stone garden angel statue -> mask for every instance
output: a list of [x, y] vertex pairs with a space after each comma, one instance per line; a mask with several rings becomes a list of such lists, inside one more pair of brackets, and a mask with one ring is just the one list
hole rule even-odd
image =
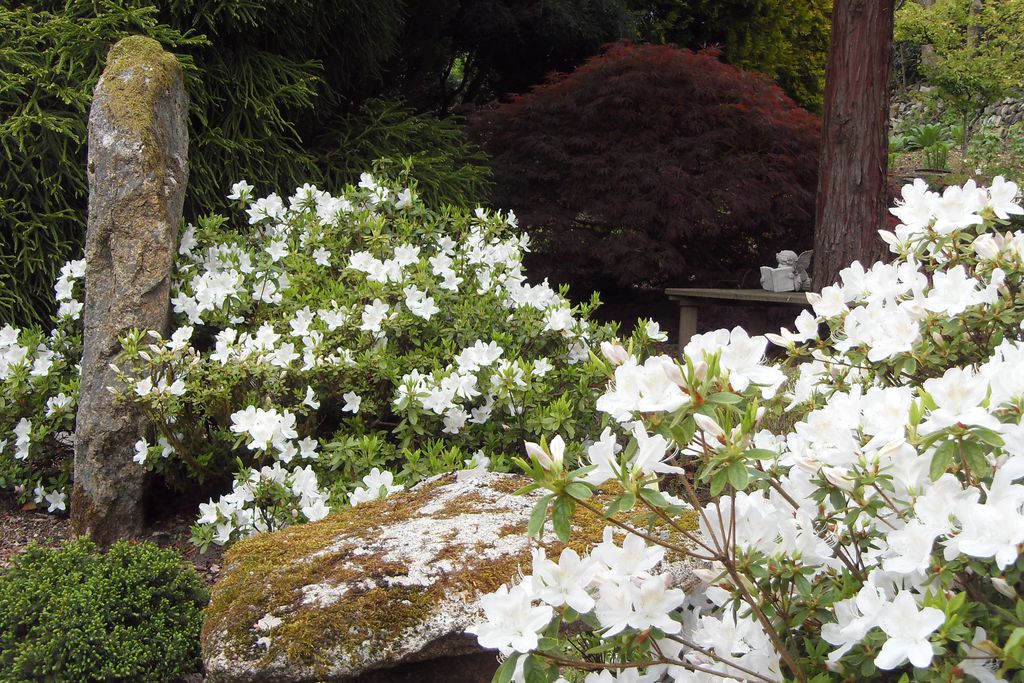
[[766, 266], [761, 266], [761, 284], [763, 289], [776, 292], [797, 291], [806, 291], [810, 289], [811, 280], [807, 271], [810, 265], [813, 250], [807, 250], [798, 255], [795, 251], [783, 250], [776, 254], [779, 267], [773, 268]]

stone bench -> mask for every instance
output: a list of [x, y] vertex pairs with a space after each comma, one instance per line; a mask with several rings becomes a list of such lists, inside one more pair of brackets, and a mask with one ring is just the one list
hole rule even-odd
[[760, 289], [671, 288], [664, 290], [669, 299], [677, 302], [679, 307], [679, 344], [680, 352], [697, 330], [699, 309], [702, 304], [729, 305], [746, 305], [751, 307], [749, 315], [751, 332], [762, 332], [766, 330], [766, 313], [764, 305], [781, 306], [809, 307], [805, 292], [773, 292]]

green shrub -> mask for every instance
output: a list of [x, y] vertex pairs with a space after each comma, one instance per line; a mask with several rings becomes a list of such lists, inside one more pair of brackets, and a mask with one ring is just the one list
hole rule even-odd
[[[398, 182], [367, 173], [336, 197], [307, 184], [286, 199], [274, 194], [257, 199], [253, 188], [239, 181], [232, 190], [235, 218], [208, 215], [181, 233], [172, 290], [175, 329], [168, 340], [140, 329], [122, 339], [117, 396], [135, 405], [149, 419], [151, 430], [135, 444], [135, 460], [171, 483], [195, 492], [197, 482], [211, 493], [232, 492], [201, 508], [196, 544], [221, 543], [295, 522], [315, 521], [334, 509], [441, 472], [488, 463], [493, 469], [506, 470], [524, 442], [553, 429], [583, 439], [596, 437], [602, 426], [591, 409], [603, 370], [591, 360], [592, 352], [614, 335], [614, 329], [588, 319], [597, 301], [575, 307], [545, 283], [528, 285], [522, 261], [529, 239], [517, 232], [515, 215], [446, 206], [437, 211], [421, 201], [417, 184], [403, 172]], [[81, 262], [72, 262], [55, 287], [62, 300], [54, 335], [0, 328], [0, 440], [0, 474], [24, 499], [64, 510], [70, 460], [60, 451], [60, 432], [73, 429], [76, 373], [73, 364], [80, 337], [78, 321]], [[637, 347], [664, 336], [654, 325], [642, 327], [633, 341]]]
[[988, 126], [982, 127], [972, 138], [968, 149], [967, 164], [975, 170], [977, 175], [987, 178], [993, 178], [1000, 175], [1015, 181], [1024, 180], [1024, 123], [1016, 123], [1003, 130]]
[[[430, 206], [439, 207], [446, 203], [462, 206], [473, 206], [483, 200], [489, 189], [490, 170], [486, 165], [487, 157], [477, 145], [470, 143], [459, 122], [454, 118], [438, 119], [430, 114], [418, 114], [397, 99], [369, 99], [355, 114], [343, 116], [319, 142], [317, 147], [324, 150], [321, 166], [327, 174], [323, 184], [334, 188], [357, 182], [371, 160], [386, 159], [408, 159], [406, 173], [416, 180], [422, 200]], [[395, 161], [393, 171], [401, 170]]]
[[195, 569], [183, 567], [179, 554], [150, 544], [117, 543], [103, 556], [90, 541], [82, 539], [55, 550], [33, 546], [14, 560], [12, 566], [0, 575], [0, 682], [47, 681], [57, 682], [106, 681], [170, 682], [198, 667], [202, 611], [210, 595]]

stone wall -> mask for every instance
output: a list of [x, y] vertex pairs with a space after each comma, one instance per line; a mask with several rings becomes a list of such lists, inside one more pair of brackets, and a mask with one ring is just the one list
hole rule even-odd
[[[908, 94], [893, 97], [890, 107], [890, 125], [893, 130], [899, 130], [904, 121], [912, 123], [938, 121], [944, 108], [939, 104], [922, 101], [920, 95]], [[1024, 122], [1024, 95], [1017, 95], [1003, 100], [986, 108], [979, 124], [1004, 129], [1014, 124]]]

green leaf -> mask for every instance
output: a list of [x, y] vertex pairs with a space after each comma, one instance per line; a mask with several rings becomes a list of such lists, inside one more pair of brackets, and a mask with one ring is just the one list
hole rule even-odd
[[998, 433], [988, 429], [980, 427], [972, 427], [971, 433], [987, 444], [996, 447], [1001, 447], [1004, 445], [1004, 441]]
[[726, 405], [730, 405], [738, 403], [742, 401], [743, 397], [730, 392], [718, 392], [707, 397], [706, 403]]
[[1018, 627], [1014, 629], [1003, 648], [1007, 652], [1024, 645], [1024, 627]]
[[521, 655], [515, 652], [504, 660], [495, 673], [491, 683], [510, 683], [516, 670], [516, 665], [518, 660]]
[[532, 538], [539, 537], [546, 519], [548, 505], [555, 494], [547, 494], [540, 499], [535, 505], [531, 513], [528, 525], [528, 537]]
[[560, 639], [549, 637], [541, 637], [538, 642], [537, 651], [552, 651], [557, 650], [560, 645]]
[[728, 480], [728, 469], [723, 468], [715, 472], [710, 481], [710, 494], [713, 496], [720, 494]]
[[744, 456], [752, 459], [761, 460], [771, 460], [779, 458], [779, 452], [766, 449], [751, 449], [744, 452]]
[[659, 508], [665, 508], [670, 506], [669, 502], [666, 500], [661, 492], [655, 489], [649, 488], [640, 488], [639, 493], [640, 497], [654, 507]]
[[729, 483], [738, 491], [742, 491], [747, 485], [749, 481], [749, 473], [745, 464], [740, 461], [736, 461], [727, 470], [727, 475]]
[[556, 535], [559, 540], [564, 543], [568, 542], [571, 535], [571, 523], [575, 509], [575, 500], [566, 496], [561, 496], [555, 499], [552, 511], [552, 517], [553, 527]]
[[579, 482], [571, 482], [564, 489], [565, 493], [578, 500], [586, 500], [592, 497], [593, 493], [590, 487], [583, 483]]
[[934, 481], [941, 477], [948, 469], [952, 461], [955, 450], [956, 443], [952, 440], [947, 440], [940, 445], [935, 451], [929, 470], [931, 480]]
[[541, 484], [534, 482], [520, 488], [513, 493], [513, 495], [520, 496], [525, 495], [539, 488], [541, 488]]
[[631, 510], [635, 506], [636, 498], [634, 494], [630, 492], [626, 492], [614, 500], [608, 507], [605, 513], [605, 517], [611, 517], [619, 512]]
[[964, 441], [961, 445], [961, 452], [967, 465], [971, 468], [973, 474], [977, 477], [983, 478], [988, 476], [991, 472], [991, 467], [986, 456], [986, 450], [983, 445], [972, 441]]
[[525, 683], [548, 683], [548, 678], [543, 664], [539, 658], [531, 655], [529, 655], [525, 661], [523, 670], [524, 676]]
[[672, 438], [675, 442], [682, 445], [689, 444], [692, 440], [696, 430], [696, 424], [692, 417], [687, 415], [685, 419], [679, 424], [671, 427], [669, 431]]

